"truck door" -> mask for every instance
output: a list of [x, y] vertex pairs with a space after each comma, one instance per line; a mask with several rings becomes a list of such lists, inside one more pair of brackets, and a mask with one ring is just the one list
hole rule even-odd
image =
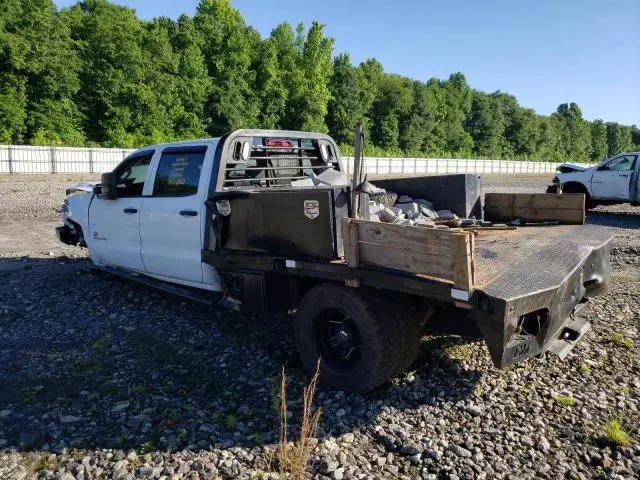
[[203, 282], [203, 269], [201, 259], [202, 242], [208, 181], [211, 175], [211, 163], [214, 149], [206, 144], [201, 145], [177, 146], [166, 147], [161, 153], [154, 174], [153, 187], [150, 196], [145, 197], [141, 213], [141, 227], [140, 231], [142, 259], [148, 274], [173, 280], [186, 284], [199, 284]]
[[622, 154], [608, 161], [596, 169], [592, 177], [592, 190], [594, 199], [600, 199], [630, 201], [630, 185], [631, 177], [637, 161], [637, 155], [633, 154]]
[[149, 173], [149, 167], [154, 151], [149, 150], [135, 153], [126, 159], [116, 168], [115, 172], [118, 177], [118, 199], [104, 199], [94, 196], [89, 209], [89, 231], [85, 237], [92, 259], [100, 264], [120, 267], [138, 271], [144, 271], [140, 250], [140, 213], [143, 202], [143, 189]]

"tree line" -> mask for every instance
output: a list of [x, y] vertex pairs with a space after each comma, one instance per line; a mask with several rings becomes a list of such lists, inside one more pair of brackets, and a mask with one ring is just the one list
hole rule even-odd
[[621, 151], [640, 148], [640, 129], [602, 120], [586, 121], [577, 103], [562, 103], [551, 116], [538, 115], [534, 110], [521, 107], [514, 96], [498, 91], [490, 94], [472, 89], [462, 73], [455, 73], [445, 80], [431, 78], [427, 83], [385, 72], [380, 62], [372, 58], [355, 66], [346, 52], [334, 57], [334, 43], [318, 22], [293, 28], [286, 22], [275, 27], [268, 38], [263, 38], [227, 0], [202, 0], [193, 17], [182, 15], [177, 20], [161, 17], [148, 21], [137, 19], [134, 10], [102, 0], [85, 0], [58, 11], [52, 0], [3, 0], [0, 9], [0, 143], [16, 143], [134, 147], [154, 143], [216, 135], [242, 127], [320, 131], [330, 133], [349, 154], [356, 124], [362, 122], [367, 130], [367, 155], [393, 155], [597, 161]]

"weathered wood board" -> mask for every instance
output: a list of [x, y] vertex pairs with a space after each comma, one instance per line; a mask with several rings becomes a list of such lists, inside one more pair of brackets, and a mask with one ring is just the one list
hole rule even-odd
[[519, 219], [523, 222], [535, 222], [556, 221], [561, 224], [583, 225], [585, 220], [585, 195], [580, 193], [564, 193], [560, 195], [550, 193], [530, 194], [518, 193], [514, 194], [506, 193], [486, 193], [484, 211], [486, 220], [495, 221], [507, 221]]
[[343, 231], [349, 233], [343, 237], [345, 255], [345, 259], [349, 266], [356, 268], [363, 266], [374, 266], [429, 276], [452, 282], [455, 287], [469, 291], [473, 289], [473, 253], [474, 233], [457, 230], [452, 231], [412, 226], [408, 226], [344, 218]]

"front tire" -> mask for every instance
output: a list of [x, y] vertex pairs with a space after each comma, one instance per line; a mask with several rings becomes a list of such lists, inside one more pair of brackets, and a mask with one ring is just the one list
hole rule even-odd
[[598, 206], [598, 203], [593, 200], [585, 186], [579, 183], [572, 182], [574, 183], [568, 183], [563, 186], [563, 193], [583, 193], [585, 196], [585, 206], [587, 210], [592, 209]]
[[412, 297], [366, 288], [351, 288], [337, 284], [323, 283], [312, 288], [303, 298], [295, 320], [295, 334], [298, 351], [305, 366], [309, 371], [314, 371], [320, 358], [320, 383], [351, 392], [367, 392], [381, 385], [411, 364], [417, 355], [420, 338], [419, 331], [431, 310], [420, 308], [424, 305]]

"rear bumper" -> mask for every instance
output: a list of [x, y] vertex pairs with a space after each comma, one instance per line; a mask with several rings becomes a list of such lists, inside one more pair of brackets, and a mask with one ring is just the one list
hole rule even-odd
[[[585, 249], [579, 264], [565, 275], [559, 283], [548, 288], [527, 292], [520, 290], [519, 295], [506, 299], [486, 292], [476, 291], [473, 298], [476, 307], [471, 314], [484, 338], [496, 367], [503, 368], [548, 351], [557, 354], [563, 359], [590, 328], [587, 306], [588, 298], [605, 292], [609, 284], [610, 268], [610, 238], [602, 244]], [[526, 272], [521, 272], [521, 276], [526, 280]], [[546, 269], [547, 265], [540, 265], [540, 269]]]

